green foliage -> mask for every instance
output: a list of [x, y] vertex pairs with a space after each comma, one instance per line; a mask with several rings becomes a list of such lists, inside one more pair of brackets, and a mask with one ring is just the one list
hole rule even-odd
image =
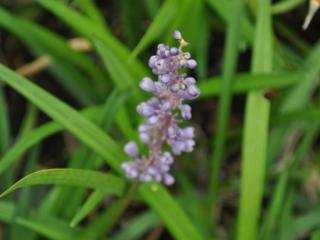
[[[311, 29], [307, 32], [300, 32], [295, 24], [304, 18], [306, 0], [282, 0], [272, 4], [272, 0], [150, 0], [140, 1], [128, 0], [110, 1], [76, 0], [71, 1], [35, 0], [20, 6], [17, 0], [0, 6], [1, 60], [0, 71], [0, 215], [1, 239], [18, 240], [58, 239], [67, 240], [110, 239], [114, 240], [157, 239], [198, 240], [202, 239], [281, 240], [306, 238], [314, 240], [320, 238], [319, 185], [320, 178], [319, 123], [320, 115], [319, 100], [320, 44], [315, 42], [317, 30]], [[180, 30], [189, 43], [188, 50], [198, 62], [198, 67], [190, 73], [198, 78], [201, 95], [193, 107], [196, 130], [196, 147], [194, 152], [176, 158], [174, 172], [177, 182], [170, 189], [156, 183], [139, 183], [128, 180], [121, 169], [121, 162], [129, 160], [123, 151], [123, 145], [129, 140], [138, 140], [137, 126], [141, 120], [135, 110], [137, 104], [149, 96], [138, 88], [142, 77], [153, 76], [148, 67], [148, 57], [154, 54], [157, 43], [177, 44], [172, 41], [172, 30]], [[21, 76], [13, 69], [44, 56], [48, 62], [44, 69], [32, 71], [28, 76]], [[74, 49], [70, 44], [70, 37], [81, 38], [89, 47], [85, 52]], [[21, 104], [18, 95], [24, 97], [25, 104]]]

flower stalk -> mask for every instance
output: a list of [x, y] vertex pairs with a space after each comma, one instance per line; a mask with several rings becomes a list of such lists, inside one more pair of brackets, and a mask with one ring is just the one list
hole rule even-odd
[[[139, 85], [141, 89], [147, 92], [153, 93], [154, 97], [145, 102], [140, 103], [137, 107], [137, 112], [142, 116], [146, 118], [145, 122], [139, 126], [139, 136], [141, 141], [148, 146], [148, 156], [144, 156], [140, 154], [136, 143], [131, 141], [125, 145], [124, 150], [129, 156], [133, 158], [133, 161], [123, 163], [122, 167], [129, 179], [137, 179], [143, 182], [155, 181], [162, 182], [166, 185], [172, 185], [175, 181], [173, 176], [169, 173], [171, 166], [174, 162], [173, 155], [179, 155], [185, 152], [192, 152], [195, 144], [194, 137], [194, 128], [190, 127], [180, 128], [179, 125], [182, 121], [191, 119], [191, 106], [184, 104], [184, 100], [191, 100], [197, 98], [200, 92], [193, 77], [189, 77], [184, 73], [180, 73], [180, 68], [186, 68], [193, 69], [197, 66], [197, 62], [191, 58], [191, 54], [182, 50], [189, 44], [183, 38], [179, 31], [174, 31], [173, 36], [179, 43], [179, 47], [170, 47], [160, 43], [157, 48], [157, 53], [149, 59], [149, 65], [153, 73], [158, 76], [157, 82], [147, 77], [143, 78]], [[163, 151], [166, 145], [171, 146], [171, 151]]]

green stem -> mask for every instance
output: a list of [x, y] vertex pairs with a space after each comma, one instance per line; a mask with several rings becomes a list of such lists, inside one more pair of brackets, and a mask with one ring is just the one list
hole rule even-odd
[[[209, 205], [214, 209], [210, 212], [214, 214], [215, 212], [219, 182], [220, 171], [221, 169], [221, 164], [223, 157], [226, 134], [227, 124], [230, 113], [230, 109], [232, 94], [232, 86], [236, 70], [238, 59], [238, 53], [240, 29], [238, 23], [242, 21], [243, 12], [244, 12], [245, 0], [233, 0], [231, 7], [231, 16], [232, 16], [228, 25], [227, 36], [227, 40], [224, 53], [225, 57], [224, 65], [223, 74], [222, 88], [220, 94], [220, 98], [218, 114], [218, 123], [216, 140], [214, 141], [211, 171], [211, 175], [208, 192], [209, 193], [208, 197]], [[210, 216], [211, 220], [213, 219], [211, 214]]]

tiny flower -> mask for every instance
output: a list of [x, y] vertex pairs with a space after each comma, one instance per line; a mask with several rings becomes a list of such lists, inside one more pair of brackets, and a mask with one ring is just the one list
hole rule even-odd
[[159, 121], [159, 117], [157, 116], [151, 116], [148, 120], [148, 121], [150, 124], [154, 124], [158, 122]]
[[168, 186], [172, 185], [175, 181], [172, 175], [168, 174], [165, 174], [164, 177], [164, 181], [165, 185], [169, 185]]
[[197, 62], [195, 60], [191, 59], [187, 61], [187, 65], [190, 69], [194, 69], [197, 65]]
[[185, 81], [187, 85], [192, 85], [196, 84], [196, 80], [192, 77], [189, 77], [185, 78]]
[[170, 76], [168, 74], [164, 74], [159, 76], [159, 80], [164, 83], [166, 83], [170, 82]]
[[131, 141], [127, 143], [124, 148], [125, 154], [126, 152], [129, 156], [133, 157], [136, 157], [138, 154], [138, 149], [136, 144], [132, 141]]
[[149, 65], [152, 69], [153, 68], [155, 64], [158, 59], [158, 57], [156, 56], [151, 56], [153, 57], [150, 57], [149, 61]]
[[150, 78], [146, 77], [145, 78], [144, 77], [142, 81], [141, 81], [139, 86], [144, 90], [149, 92], [153, 92], [157, 89], [156, 88], [154, 83]]
[[177, 40], [183, 39], [182, 38], [182, 36], [180, 32], [176, 30], [176, 31], [173, 32], [173, 37]]
[[193, 97], [198, 97], [200, 94], [200, 90], [194, 85], [192, 85], [188, 87], [188, 93]]
[[194, 128], [192, 127], [187, 127], [183, 129], [182, 130], [182, 136], [186, 138], [193, 138], [194, 136]]
[[150, 139], [151, 140], [149, 135], [146, 133], [141, 133], [139, 136], [141, 141], [146, 144], [150, 143]]
[[189, 120], [187, 119], [191, 119], [192, 115], [191, 114], [191, 107], [188, 105], [182, 105], [181, 110], [181, 114], [183, 118]]
[[179, 52], [178, 48], [174, 47], [170, 48], [170, 54], [173, 56], [177, 55]]
[[154, 114], [155, 111], [154, 108], [145, 103], [142, 103], [137, 106], [137, 111], [140, 115], [148, 117]]

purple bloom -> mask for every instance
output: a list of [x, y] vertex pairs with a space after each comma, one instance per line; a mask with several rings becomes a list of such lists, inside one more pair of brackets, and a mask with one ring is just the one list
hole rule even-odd
[[131, 141], [127, 143], [124, 148], [125, 153], [126, 153], [130, 156], [134, 157], [138, 156], [138, 150], [137, 145], [133, 142]]
[[[196, 61], [192, 59], [189, 52], [183, 52], [182, 48], [188, 44], [183, 38], [179, 31], [174, 31], [173, 36], [180, 44], [179, 48], [169, 46], [162, 44], [158, 45], [156, 55], [150, 57], [149, 61], [149, 65], [153, 73], [158, 75], [158, 81], [154, 81], [147, 77], [143, 78], [139, 85], [144, 90], [148, 92], [152, 92], [155, 96], [145, 102], [140, 103], [137, 107], [137, 112], [141, 115], [146, 118], [145, 122], [139, 126], [139, 139], [149, 147], [149, 156], [139, 155], [138, 147], [133, 141], [125, 145], [124, 150], [134, 161], [122, 163], [122, 167], [129, 179], [137, 179], [143, 182], [155, 181], [162, 182], [166, 185], [172, 185], [175, 181], [174, 177], [169, 173], [171, 166], [174, 161], [172, 154], [179, 155], [185, 152], [192, 152], [195, 144], [194, 137], [194, 127], [179, 128], [178, 124], [181, 122], [181, 118], [186, 120], [191, 119], [192, 115], [190, 106], [182, 102], [185, 100], [192, 100], [200, 95], [199, 89], [196, 85], [196, 80], [192, 77], [187, 77], [185, 73], [180, 73], [179, 69], [183, 67], [194, 69], [197, 65]], [[171, 148], [171, 152], [162, 150], [167, 143]], [[176, 110], [180, 110], [181, 116], [179, 117]]]
[[140, 85], [139, 85], [143, 90], [151, 92], [153, 92], [157, 89], [156, 88], [154, 83], [150, 78], [146, 77], [140, 82]]
[[173, 32], [173, 36], [176, 40], [180, 40], [182, 37], [181, 33], [180, 32], [176, 30], [176, 31]]

